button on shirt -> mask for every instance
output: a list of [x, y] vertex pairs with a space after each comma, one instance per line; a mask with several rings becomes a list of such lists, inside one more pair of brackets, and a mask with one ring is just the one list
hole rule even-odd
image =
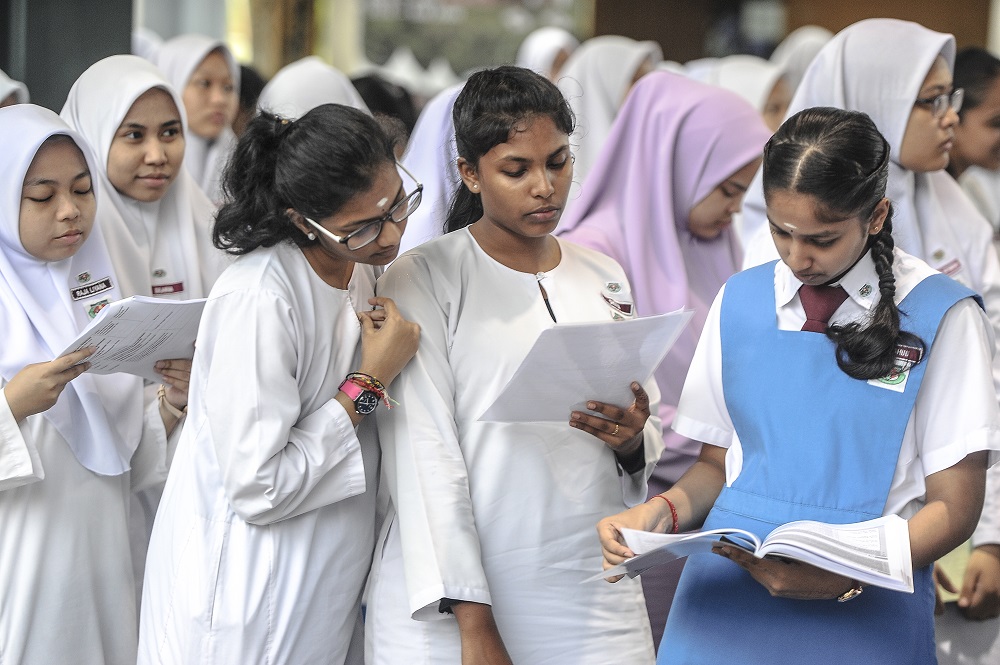
[[[971, 299], [964, 299], [952, 307], [943, 318], [931, 353], [927, 354], [927, 367], [916, 402], [905, 431], [884, 514], [898, 514], [907, 519], [923, 506], [926, 476], [952, 466], [974, 451], [991, 450], [990, 464], [1000, 459], [1000, 417], [991, 366], [994, 349], [993, 330], [981, 307]], [[726, 449], [726, 483], [730, 486], [742, 470], [742, 449], [726, 407], [722, 379], [722, 358], [720, 328], [720, 308], [724, 287], [713, 302], [684, 386], [673, 427], [679, 434]], [[831, 323], [842, 324], [863, 319], [879, 300], [878, 277], [871, 255], [867, 253], [839, 282], [849, 296], [831, 317]], [[802, 284], [780, 260], [774, 268], [776, 322], [780, 330], [799, 331], [806, 319], [797, 291]], [[897, 304], [924, 278], [937, 273], [923, 262], [897, 249], [894, 254]]]

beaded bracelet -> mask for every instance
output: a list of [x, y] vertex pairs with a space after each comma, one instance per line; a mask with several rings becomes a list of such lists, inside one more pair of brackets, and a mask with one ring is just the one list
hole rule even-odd
[[393, 404], [399, 403], [391, 399], [385, 386], [376, 378], [370, 375], [359, 372], [352, 372], [346, 376], [346, 380], [351, 382], [366, 390], [373, 392], [385, 404], [387, 409], [391, 409]]
[[679, 532], [679, 520], [677, 511], [672, 501], [662, 494], [658, 494], [648, 500], [648, 502], [658, 498], [663, 499], [667, 504], [670, 510], [672, 519], [672, 524], [671, 533], [675, 534]]

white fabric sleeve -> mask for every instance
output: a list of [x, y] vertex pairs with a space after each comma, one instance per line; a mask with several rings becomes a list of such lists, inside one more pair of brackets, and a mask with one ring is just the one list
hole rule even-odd
[[157, 392], [158, 384], [149, 384], [144, 386], [144, 410], [143, 427], [140, 442], [131, 459], [131, 488], [133, 492], [144, 490], [157, 485], [165, 481], [172, 457], [186, 418], [180, 419], [168, 438], [160, 413]]
[[735, 430], [725, 402], [722, 374], [722, 361], [720, 319], [721, 304], [725, 287], [723, 287], [715, 299], [709, 311], [684, 384], [672, 427], [678, 433], [688, 438], [728, 449], [733, 442]]
[[1000, 464], [995, 464], [987, 471], [986, 488], [982, 514], [976, 529], [972, 535], [972, 547], [989, 544], [1000, 544]]
[[1000, 261], [993, 243], [992, 226], [980, 223], [969, 223], [967, 228], [962, 228], [964, 246], [963, 251], [969, 262], [968, 270], [972, 281], [971, 288], [979, 293], [983, 300], [986, 313], [992, 328], [991, 349], [993, 360], [993, 380], [998, 395], [1000, 395], [1000, 353], [996, 353], [996, 341], [1000, 339]]
[[459, 441], [454, 402], [455, 382], [449, 359], [448, 311], [436, 299], [432, 280], [422, 257], [402, 256], [378, 282], [378, 295], [393, 298], [405, 319], [417, 322], [421, 329], [419, 350], [393, 383], [391, 391], [400, 405], [379, 415], [378, 426], [383, 455], [383, 469], [394, 504], [402, 546], [409, 610], [415, 620], [431, 620], [446, 617], [437, 611], [441, 598], [491, 604], [491, 596], [482, 563], [480, 542], [470, 494], [468, 472]]
[[12, 414], [3, 389], [0, 389], [0, 491], [11, 489], [42, 480], [45, 476], [37, 448], [26, 427], [22, 429]]
[[300, 351], [292, 306], [274, 292], [257, 289], [235, 291], [209, 301], [204, 312], [198, 340], [199, 350], [209, 358], [203, 398], [206, 412], [203, 428], [208, 426], [223, 479], [223, 489], [235, 513], [248, 523], [262, 525], [286, 519], [365, 492], [366, 486], [360, 443], [346, 410], [332, 397], [312, 413], [304, 413], [295, 373]]
[[917, 448], [925, 477], [951, 467], [973, 452], [990, 450], [990, 465], [1000, 459], [1000, 415], [990, 362], [995, 347], [990, 324], [983, 311], [975, 301], [967, 297], [952, 306], [942, 320], [932, 348], [926, 361], [927, 365], [912, 415], [912, 421]]

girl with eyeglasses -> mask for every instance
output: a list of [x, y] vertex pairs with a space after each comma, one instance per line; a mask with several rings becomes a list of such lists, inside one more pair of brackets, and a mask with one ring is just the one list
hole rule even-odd
[[139, 663], [189, 663], [207, 659], [214, 663], [346, 663], [375, 539], [375, 495], [380, 455], [371, 413], [383, 402], [388, 409], [393, 379], [416, 351], [419, 329], [400, 315], [391, 299], [375, 296], [375, 278], [396, 255], [407, 215], [419, 204], [420, 188], [405, 184], [395, 164], [391, 140], [371, 116], [345, 106], [326, 104], [293, 121], [261, 112], [242, 135], [223, 179], [227, 202], [220, 210], [213, 233], [215, 245], [238, 257], [214, 286], [202, 318], [192, 372], [187, 425], [179, 443], [151, 539], [140, 621]]
[[[568, 104], [553, 83], [526, 68], [502, 67], [473, 74], [455, 101], [453, 114], [461, 180], [448, 220], [450, 232], [402, 254], [378, 281], [378, 294], [396, 299], [402, 313], [421, 325], [421, 345], [413, 362], [400, 374], [394, 394], [401, 405], [381, 415], [379, 430], [390, 507], [373, 568], [366, 619], [366, 655], [369, 663], [418, 665], [426, 663], [649, 664], [653, 661], [652, 637], [638, 580], [619, 586], [579, 583], [598, 570], [599, 558], [593, 546], [593, 523], [608, 510], [615, 512], [646, 498], [646, 481], [662, 450], [656, 383], [632, 384], [633, 403], [618, 405], [592, 403], [585, 412], [565, 413], [566, 423], [502, 423], [477, 420], [497, 397], [543, 330], [561, 324], [634, 318], [634, 300], [624, 271], [612, 258], [552, 236], [565, 206], [574, 167], [569, 144], [574, 122]], [[553, 392], [566, 389], [555, 376], [549, 387]]]

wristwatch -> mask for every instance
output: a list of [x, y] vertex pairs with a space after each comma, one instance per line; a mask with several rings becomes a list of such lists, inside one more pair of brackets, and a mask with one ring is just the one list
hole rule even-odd
[[339, 386], [339, 390], [345, 393], [354, 403], [356, 412], [360, 415], [367, 415], [374, 412], [379, 403], [379, 397], [375, 392], [368, 390], [346, 378]]
[[859, 596], [864, 591], [862, 584], [855, 581], [853, 587], [836, 598], [838, 602], [847, 602]]

